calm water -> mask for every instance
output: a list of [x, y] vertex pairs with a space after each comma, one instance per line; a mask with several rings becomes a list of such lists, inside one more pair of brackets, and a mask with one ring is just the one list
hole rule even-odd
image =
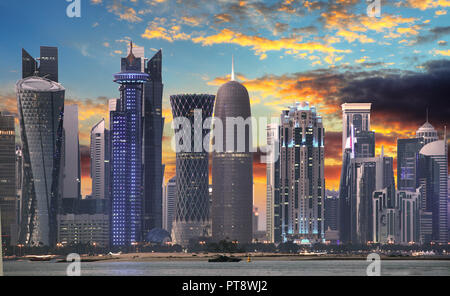
[[[213, 263], [197, 261], [193, 262], [178, 262], [174, 261], [166, 262], [93, 262], [81, 264], [81, 274], [88, 276], [150, 276], [154, 275], [165, 276], [178, 276], [182, 275], [193, 276], [234, 276], [238, 275], [249, 276], [329, 276], [344, 275], [365, 276], [367, 267], [369, 263], [365, 261], [336, 261], [256, 261], [249, 263], [243, 261], [236, 263]], [[381, 275], [403, 275], [426, 276], [431, 275], [450, 276], [450, 261], [418, 261], [381, 261]], [[4, 262], [4, 275], [28, 276], [45, 275], [64, 276], [68, 263], [46, 262], [13, 261]]]

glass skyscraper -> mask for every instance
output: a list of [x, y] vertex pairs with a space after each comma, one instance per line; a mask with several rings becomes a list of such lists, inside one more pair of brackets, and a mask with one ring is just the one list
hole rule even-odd
[[[190, 129], [175, 127], [175, 132], [183, 136], [175, 145], [182, 145], [191, 149], [177, 149], [176, 158], [176, 205], [175, 218], [172, 225], [172, 238], [175, 243], [185, 246], [189, 245], [189, 240], [201, 237], [209, 236], [210, 232], [209, 217], [209, 193], [208, 189], [209, 181], [209, 172], [208, 151], [204, 151], [203, 142], [209, 143], [208, 132], [210, 130], [202, 128], [205, 120], [211, 117], [213, 112], [215, 95], [201, 94], [187, 94], [185, 95], [174, 95], [170, 97], [173, 116], [174, 118], [181, 117], [188, 119], [190, 123]], [[203, 130], [201, 133], [193, 132], [195, 128]], [[196, 110], [201, 118], [195, 118]], [[196, 145], [201, 144], [200, 150]]]
[[9, 245], [16, 239], [17, 211], [16, 185], [15, 148], [15, 137], [14, 116], [10, 115], [0, 114], [0, 197], [1, 223], [2, 227], [1, 232], [4, 238], [4, 244]]
[[142, 209], [143, 205], [142, 196], [142, 113], [143, 83], [147, 82], [149, 78], [148, 74], [141, 72], [141, 58], [136, 58], [131, 49], [130, 54], [125, 58], [121, 58], [121, 72], [114, 75], [114, 82], [119, 84], [120, 97], [117, 101], [114, 111], [110, 111], [110, 137], [111, 161], [110, 165], [111, 177], [111, 206], [112, 210], [111, 223], [111, 246], [128, 246], [135, 242], [141, 241], [142, 235]]
[[56, 217], [59, 197], [61, 148], [63, 128], [64, 98], [65, 90], [60, 84], [45, 78], [31, 76], [17, 82], [16, 89], [22, 145], [23, 161], [22, 206], [22, 214], [19, 241], [29, 245], [54, 245], [56, 241], [56, 233], [57, 225]]

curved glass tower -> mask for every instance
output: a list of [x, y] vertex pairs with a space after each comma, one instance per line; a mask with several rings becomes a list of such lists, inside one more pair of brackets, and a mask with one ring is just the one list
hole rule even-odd
[[[191, 143], [183, 143], [191, 148], [176, 153], [176, 202], [175, 219], [172, 225], [172, 238], [175, 243], [185, 246], [189, 245], [189, 240], [209, 235], [209, 194], [208, 190], [209, 176], [208, 152], [204, 150], [203, 145], [204, 141], [209, 142], [207, 138], [208, 130], [202, 128], [205, 119], [212, 116], [215, 96], [204, 94], [187, 94], [185, 95], [172, 95], [170, 99], [173, 117], [183, 117], [189, 120], [191, 128], [185, 129], [176, 128], [175, 133], [181, 133], [182, 139], [186, 139]], [[194, 133], [194, 127], [201, 129], [201, 133]], [[181, 139], [176, 145], [183, 144]], [[194, 149], [200, 144], [200, 149]]]
[[22, 208], [22, 223], [20, 230], [19, 242], [29, 245], [54, 245], [56, 241], [56, 215], [59, 186], [59, 177], [61, 154], [61, 144], [63, 123], [64, 101], [65, 90], [62, 85], [51, 80], [35, 76], [31, 76], [17, 82], [16, 89], [21, 134], [23, 159]]
[[[226, 239], [243, 243], [250, 243], [252, 239], [253, 184], [253, 162], [251, 150], [251, 123], [247, 120], [251, 115], [249, 96], [246, 88], [234, 79], [234, 70], [231, 80], [220, 87], [217, 93], [214, 117], [221, 120], [223, 124], [223, 152], [217, 151], [213, 153], [212, 164], [212, 183], [213, 187], [212, 200], [212, 232], [213, 240], [218, 241]], [[235, 126], [226, 118], [239, 118], [248, 123], [240, 126]], [[244, 149], [239, 149], [239, 141], [244, 144]], [[233, 135], [228, 132], [232, 130], [236, 131]], [[233, 139], [235, 143], [230, 143], [229, 139]], [[237, 136], [241, 132], [242, 137]]]

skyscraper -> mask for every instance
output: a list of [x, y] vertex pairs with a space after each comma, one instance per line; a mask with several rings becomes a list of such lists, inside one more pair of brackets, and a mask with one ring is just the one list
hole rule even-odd
[[116, 101], [115, 111], [110, 111], [110, 137], [111, 161], [110, 165], [111, 177], [111, 205], [112, 209], [111, 226], [111, 246], [128, 246], [135, 242], [141, 241], [142, 235], [142, 212], [143, 208], [142, 193], [142, 114], [143, 84], [148, 81], [149, 75], [141, 71], [141, 58], [136, 58], [131, 50], [130, 54], [125, 58], [121, 58], [121, 72], [114, 75], [114, 82], [119, 83], [120, 99]]
[[295, 239], [312, 242], [322, 242], [324, 234], [324, 209], [325, 189], [324, 166], [324, 130], [321, 117], [314, 106], [310, 106], [308, 102], [303, 102], [282, 111], [281, 117], [280, 140], [281, 145], [280, 154], [280, 177], [282, 236], [283, 241]]
[[90, 137], [90, 154], [91, 162], [90, 171], [92, 182], [92, 191], [91, 196], [95, 199], [109, 199], [109, 130], [105, 128], [105, 120], [103, 119], [92, 127]]
[[325, 222], [324, 220], [325, 230], [331, 229], [330, 230], [336, 231], [338, 228], [338, 216], [339, 196], [339, 192], [332, 190], [326, 190], [326, 195], [324, 205], [324, 214]]
[[143, 195], [143, 199], [144, 203], [143, 208], [143, 230], [145, 234], [152, 229], [162, 227], [162, 192], [164, 169], [162, 162], [162, 140], [164, 124], [164, 119], [162, 116], [162, 97], [163, 93], [162, 72], [162, 52], [160, 49], [148, 62], [145, 71], [149, 76], [149, 80], [144, 85], [144, 94], [142, 115], [143, 120], [142, 124], [143, 130], [143, 162], [144, 166], [143, 185], [144, 190]]
[[66, 105], [64, 109], [63, 137], [61, 166], [63, 171], [61, 186], [62, 192], [62, 198], [81, 198], [81, 185], [80, 162], [79, 140], [78, 131], [78, 105]]
[[426, 121], [416, 132], [416, 138], [423, 138], [424, 144], [427, 144], [431, 142], [436, 141], [438, 140], [438, 136], [437, 132], [434, 128], [428, 121], [428, 115]]
[[56, 213], [58, 206], [58, 194], [60, 190], [60, 174], [61, 146], [63, 130], [64, 97], [65, 91], [61, 84], [48, 79], [35, 76], [31, 76], [17, 82], [16, 89], [22, 145], [23, 161], [22, 206], [22, 215], [19, 242], [31, 245], [54, 245], [56, 241]]
[[431, 240], [438, 243], [446, 244], [448, 241], [447, 209], [448, 189], [448, 170], [447, 161], [448, 157], [447, 144], [447, 140], [444, 135], [444, 140], [433, 141], [423, 146], [419, 153], [422, 159], [420, 163], [421, 183], [424, 187], [422, 210], [427, 212], [431, 212], [432, 225]]
[[344, 191], [347, 195], [341, 195], [340, 198], [344, 198], [349, 202], [344, 204], [345, 208], [339, 215], [347, 215], [345, 219], [347, 223], [341, 226], [340, 230], [341, 234], [341, 240], [345, 243], [364, 244], [373, 239], [373, 218], [375, 213], [373, 207], [373, 193], [376, 191], [385, 191], [385, 208], [395, 208], [395, 187], [393, 172], [393, 158], [384, 156], [382, 148], [382, 153], [379, 157], [351, 158], [345, 174], [347, 176], [344, 182]]
[[[340, 179], [339, 198], [339, 229], [340, 241], [347, 242], [351, 240], [350, 235], [352, 213], [351, 212], [351, 198], [349, 190], [349, 176], [351, 160], [356, 157], [375, 157], [375, 140], [374, 133], [370, 131], [370, 115], [371, 103], [346, 103], [342, 104], [343, 118], [342, 147], [342, 166]], [[355, 144], [359, 141], [361, 143]]]
[[[241, 243], [250, 243], [252, 239], [253, 176], [253, 167], [251, 135], [251, 117], [251, 110], [249, 96], [246, 88], [234, 79], [234, 68], [232, 71], [231, 80], [220, 87], [217, 93], [214, 117], [221, 120], [223, 125], [223, 146], [217, 145], [222, 152], [217, 151], [213, 152], [212, 171], [213, 196], [212, 203], [212, 232], [213, 240], [218, 241], [227, 239]], [[230, 120], [227, 123], [227, 118], [242, 118], [240, 127]], [[238, 133], [242, 136], [238, 138]]]
[[[143, 231], [144, 235], [152, 229], [162, 227], [162, 192], [164, 169], [162, 162], [162, 140], [164, 124], [164, 119], [162, 116], [162, 97], [163, 93], [162, 72], [162, 50], [157, 51], [151, 59], [145, 64], [145, 48], [133, 46], [133, 52], [134, 56], [141, 59], [141, 72], [149, 73], [149, 80], [143, 84], [142, 119], [143, 139], [142, 141], [143, 157]], [[128, 46], [128, 52], [129, 54], [132, 46]]]
[[17, 229], [16, 225], [17, 221], [17, 216], [16, 179], [15, 154], [15, 138], [14, 117], [10, 115], [5, 115], [0, 113], [0, 197], [1, 223], [2, 227], [1, 232], [4, 238], [4, 244], [9, 245], [15, 240], [16, 236], [15, 230]]
[[[189, 240], [208, 235], [210, 231], [209, 218], [209, 193], [208, 189], [209, 179], [209, 173], [208, 152], [204, 149], [203, 144], [207, 139], [209, 130], [202, 128], [206, 119], [212, 116], [214, 105], [215, 95], [195, 94], [187, 95], [172, 95], [170, 98], [172, 109], [173, 118], [182, 117], [190, 121], [190, 128], [182, 127], [175, 127], [175, 132], [183, 136], [177, 140], [176, 167], [176, 207], [175, 218], [172, 225], [172, 240], [176, 243], [185, 246], [189, 245]], [[202, 129], [201, 133], [196, 132], [195, 129]], [[188, 149], [180, 149], [182, 145]], [[200, 143], [200, 149], [197, 148]]]
[[281, 207], [280, 200], [280, 173], [279, 148], [280, 144], [279, 137], [279, 132], [280, 128], [279, 124], [273, 123], [267, 125], [267, 144], [270, 148], [270, 158], [266, 166], [267, 189], [266, 190], [266, 234], [268, 241], [276, 243], [281, 242], [281, 215], [280, 211]]
[[419, 165], [419, 152], [424, 145], [424, 138], [418, 137], [419, 138], [405, 139], [397, 139], [397, 186], [398, 190], [403, 190], [408, 191], [415, 192], [419, 185], [419, 171], [418, 173]]
[[163, 228], [170, 234], [172, 230], [172, 225], [175, 218], [176, 206], [176, 176], [170, 179], [165, 186], [164, 194], [163, 199]]
[[33, 76], [37, 76], [41, 77], [46, 78], [55, 82], [58, 82], [58, 51], [57, 47], [40, 46], [40, 53], [39, 64], [26, 50], [22, 49], [22, 78], [25, 78]]

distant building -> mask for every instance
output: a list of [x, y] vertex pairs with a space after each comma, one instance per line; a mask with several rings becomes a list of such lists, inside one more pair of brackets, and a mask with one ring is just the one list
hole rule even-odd
[[325, 222], [324, 220], [325, 229], [336, 230], [338, 230], [338, 220], [339, 198], [339, 192], [335, 191], [327, 190], [326, 193], [324, 205], [324, 216]]
[[258, 231], [258, 224], [259, 216], [258, 209], [259, 208], [255, 207], [253, 209], [253, 220], [252, 224], [253, 228], [253, 235], [255, 235]]
[[109, 131], [106, 127], [104, 118], [92, 127], [90, 137], [90, 158], [91, 160], [90, 171], [92, 182], [92, 198], [97, 199], [109, 199], [109, 181], [110, 177], [109, 166], [109, 158], [110, 160], [109, 151]]
[[78, 105], [65, 105], [64, 110], [63, 136], [62, 149], [61, 167], [63, 171], [61, 187], [62, 193], [62, 198], [79, 198], [81, 195], [81, 180], [80, 157], [79, 143], [78, 126]]
[[2, 114], [0, 112], [0, 199], [1, 221], [1, 234], [3, 237], [3, 243], [7, 245], [15, 245], [17, 238], [17, 210], [16, 181], [15, 129], [14, 124], [14, 116]]
[[163, 229], [165, 229], [169, 234], [171, 233], [173, 221], [175, 217], [176, 203], [176, 176], [170, 179], [165, 186], [164, 194], [163, 199]]
[[424, 138], [418, 137], [419, 138], [405, 139], [397, 139], [397, 186], [398, 190], [415, 191], [419, 186], [419, 171], [418, 173], [419, 165], [419, 152], [424, 145]]
[[303, 102], [282, 111], [280, 133], [280, 170], [281, 214], [282, 236], [283, 241], [292, 240], [307, 240], [312, 243], [324, 241], [324, 222], [325, 183], [324, 166], [324, 143], [325, 131], [323, 127], [322, 118], [317, 112], [315, 106], [310, 106], [308, 102]]
[[62, 243], [63, 245], [80, 244], [95, 244], [99, 246], [106, 247], [110, 245], [109, 234], [110, 227], [108, 211], [108, 204], [106, 199], [87, 199], [67, 198], [62, 201], [60, 208], [61, 210], [58, 216], [58, 243]]
[[397, 195], [398, 208], [400, 212], [400, 243], [404, 244], [413, 243], [420, 243], [420, 208], [421, 192], [421, 188], [418, 188], [415, 192], [405, 191], [398, 191], [396, 197]]
[[266, 199], [266, 229], [268, 241], [277, 243], [281, 242], [281, 216], [280, 211], [281, 207], [280, 200], [280, 168], [279, 155], [280, 145], [279, 132], [280, 128], [279, 124], [274, 123], [272, 124], [268, 124], [267, 129], [267, 146], [270, 147], [270, 154], [266, 157], [270, 158], [266, 165], [266, 176], [267, 180]]
[[[448, 240], [448, 220], [447, 215], [448, 207], [447, 203], [448, 199], [448, 163], [447, 140], [445, 136], [443, 140], [431, 141], [420, 150], [420, 181], [423, 189], [422, 208], [423, 212], [431, 213], [432, 225], [432, 230], [431, 237], [422, 237], [426, 242], [430, 240], [438, 243], [447, 244]], [[425, 216], [421, 223], [426, 223]]]
[[389, 195], [392, 193], [389, 193], [387, 188], [383, 188], [385, 189], [375, 191], [373, 192], [372, 207], [372, 212], [371, 216], [373, 220], [372, 224], [373, 228], [372, 233], [373, 237], [370, 241], [375, 243], [388, 244], [386, 243], [394, 244], [400, 242], [400, 218], [399, 211], [395, 205], [396, 204], [390, 204], [389, 199]]

